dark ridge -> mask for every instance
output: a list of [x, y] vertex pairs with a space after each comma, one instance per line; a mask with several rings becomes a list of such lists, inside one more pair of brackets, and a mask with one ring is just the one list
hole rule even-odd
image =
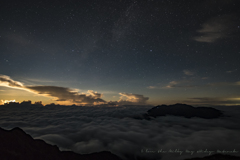
[[187, 160], [240, 160], [240, 157], [230, 155], [216, 154], [215, 155], [207, 156], [202, 158], [198, 158], [184, 159]]
[[45, 141], [37, 139], [33, 139], [30, 135], [26, 134], [23, 130], [17, 127], [11, 130], [5, 130], [1, 128], [0, 129], [0, 159], [7, 160], [62, 160], [96, 160], [122, 160], [117, 156], [108, 151], [104, 151], [96, 153], [86, 154], [78, 154], [71, 151], [60, 151], [58, 147], [55, 145], [51, 145], [46, 143]]
[[148, 116], [154, 117], [155, 118], [159, 116], [165, 116], [169, 115], [180, 116], [187, 118], [197, 117], [202, 118], [209, 119], [218, 118], [222, 116], [223, 114], [221, 111], [211, 107], [194, 107], [189, 105], [183, 104], [181, 104], [177, 103], [179, 104], [169, 105], [162, 105], [154, 107], [151, 109], [147, 111]]

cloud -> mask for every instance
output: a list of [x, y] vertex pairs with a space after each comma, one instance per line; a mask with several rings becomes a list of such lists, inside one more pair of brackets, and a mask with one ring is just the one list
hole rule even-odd
[[165, 89], [180, 88], [191, 88], [196, 87], [199, 85], [194, 85], [190, 84], [193, 82], [189, 80], [181, 80], [179, 81], [173, 81], [169, 82], [166, 86], [149, 86], [146, 88], [151, 89]]
[[[194, 83], [192, 81], [184, 80], [180, 81], [173, 81], [169, 82], [169, 84], [161, 88], [161, 89], [165, 89], [182, 88], [186, 88], [203, 87], [209, 87], [220, 86], [218, 87], [225, 86], [240, 86], [240, 81], [234, 82], [224, 82], [210, 83], [202, 85], [192, 84], [190, 83]], [[204, 79], [208, 79], [208, 77], [204, 77], [200, 79], [206, 80]], [[150, 89], [156, 89], [160, 87], [151, 88], [147, 87]]]
[[[162, 87], [162, 89], [166, 89], [179, 88], [186, 88], [203, 87], [209, 87], [220, 86], [218, 87], [225, 86], [240, 86], [240, 81], [234, 82], [218, 82], [205, 84], [201, 85], [193, 84], [194, 82], [190, 80], [183, 80], [179, 81], [173, 81], [169, 82], [169, 84], [164, 87]], [[202, 77], [204, 78], [200, 78], [204, 80], [208, 79], [208, 77]], [[151, 87], [153, 88], [147, 87], [150, 89], [155, 89], [159, 87]]]
[[[240, 86], [240, 81], [232, 82], [217, 82], [201, 84], [196, 83], [199, 81], [193, 81], [197, 79], [193, 77], [192, 76], [190, 80], [188, 80], [185, 78], [181, 80], [170, 81], [169, 83], [164, 86], [157, 85], [155, 86], [149, 86], [146, 88], [151, 89], [174, 89], [179, 88], [187, 89], [194, 88], [213, 87], [217, 86], [219, 87], [230, 86], [228, 87], [233, 86], [237, 87]], [[184, 70], [184, 73], [187, 75], [193, 75], [194, 73], [190, 71], [186, 70]], [[205, 80], [210, 78], [209, 77], [202, 77], [201, 80]]]
[[194, 75], [194, 72], [187, 70], [183, 70], [184, 74], [190, 76], [190, 75]]
[[[186, 80], [181, 80], [179, 81], [173, 81], [169, 82], [169, 84], [163, 87], [155, 86], [149, 86], [146, 88], [151, 89], [165, 89], [178, 88], [182, 88], [180, 87], [185, 88], [191, 88], [197, 86], [195, 85], [189, 85], [185, 83], [189, 83], [192, 81]], [[183, 70], [183, 73], [186, 75], [190, 76], [194, 75], [194, 72], [189, 70]], [[178, 85], [180, 84], [185, 84], [183, 85]]]
[[201, 34], [201, 35], [194, 38], [195, 41], [202, 42], [211, 43], [216, 41], [216, 40], [224, 38], [233, 36], [232, 33], [236, 31], [234, 25], [236, 21], [236, 17], [233, 15], [223, 15], [221, 16], [215, 17], [209, 20], [202, 25], [202, 29], [198, 30], [197, 32]]
[[88, 94], [83, 93], [79, 93], [77, 89], [72, 89], [64, 87], [56, 86], [47, 86], [23, 85], [23, 83], [16, 81], [12, 80], [9, 76], [1, 75], [0, 78], [0, 86], [10, 87], [18, 89], [22, 89], [36, 94], [48, 97], [53, 97], [55, 101], [66, 101], [71, 103], [75, 103], [83, 105], [98, 105], [102, 104], [117, 105], [131, 105], [142, 104], [140, 105], [146, 104], [146, 103], [149, 98], [142, 95], [129, 93], [119, 93], [121, 96], [119, 100], [120, 101], [112, 101], [108, 102], [102, 99], [103, 95], [103, 94], [96, 92], [92, 90], [88, 90]]
[[[128, 93], [119, 93], [121, 96], [119, 102], [124, 102], [126, 101], [136, 103], [145, 104], [148, 99], [149, 99], [148, 97], [144, 97], [143, 95]], [[128, 98], [126, 99], [128, 100], [124, 100], [124, 97]]]
[[240, 81], [236, 81], [238, 82], [224, 82], [210, 83], [206, 85], [208, 86], [239, 86], [240, 85]]
[[100, 94], [91, 90], [88, 91], [89, 95], [85, 94], [80, 94], [80, 93], [75, 91], [68, 88], [55, 86], [26, 86], [26, 88], [33, 92], [37, 94], [44, 95], [49, 97], [53, 97], [57, 98], [54, 100], [59, 101], [68, 101], [73, 103], [77, 103], [92, 104], [100, 102], [104, 102], [106, 101], [100, 98], [102, 94]]
[[40, 83], [55, 83], [56, 81], [49, 80], [43, 79], [37, 79], [31, 78], [27, 78], [23, 80], [25, 81], [29, 83], [29, 82], [32, 83], [34, 82], [35, 84], [35, 82]]
[[182, 102], [187, 103], [194, 104], [205, 105], [240, 105], [240, 98], [236, 98], [235, 96], [235, 98], [217, 97], [195, 97], [193, 98], [187, 98], [189, 99]]
[[20, 82], [12, 80], [9, 76], [4, 75], [0, 75], [0, 86], [2, 86], [14, 88], [22, 88], [23, 86], [24, 85]]
[[6, 35], [6, 38], [12, 42], [14, 42], [16, 44], [23, 45], [21, 46], [26, 46], [31, 44], [31, 39], [28, 39], [22, 35], [14, 33], [10, 33]]
[[151, 89], [155, 89], [159, 87], [155, 86], [149, 86], [146, 88]]
[[177, 84], [181, 83], [178, 81], [172, 81], [164, 88], [175, 88]]
[[161, 88], [165, 89], [180, 88], [190, 88], [197, 87], [197, 85], [193, 85], [189, 84], [192, 82], [187, 80], [183, 80], [181, 81], [174, 81], [168, 82], [170, 83], [166, 86]]
[[237, 72], [237, 69], [233, 70], [229, 70], [225, 72], [227, 73], [230, 73]]
[[54, 97], [56, 101], [68, 101], [72, 103], [87, 104], [91, 104], [89, 105], [100, 103], [105, 103], [106, 101], [102, 99], [101, 100], [102, 94], [95, 92], [91, 90], [88, 91], [89, 94], [81, 94], [75, 90], [69, 88], [56, 86], [25, 86], [20, 82], [12, 80], [9, 76], [4, 75], [0, 75], [0, 86], [10, 87], [12, 88], [21, 89], [41, 95], [48, 97]]
[[98, 93], [91, 90], [88, 90], [88, 94], [89, 92], [91, 96], [95, 98], [100, 98], [104, 95], [99, 93]]
[[[121, 156], [123, 160], [130, 159], [134, 160], [139, 159], [182, 160], [188, 158], [206, 156], [207, 154], [194, 153], [193, 155], [185, 153], [181, 155], [176, 153], [162, 154], [157, 154], [141, 153], [142, 149], [162, 150], [177, 149], [186, 150], [186, 149], [195, 151], [203, 149], [214, 150], [231, 150], [235, 149], [240, 151], [240, 137], [239, 139], [240, 130], [239, 121], [240, 107], [222, 107], [216, 108], [224, 111], [224, 114], [229, 116], [209, 120], [198, 118], [187, 119], [182, 117], [168, 116], [156, 118], [150, 121], [131, 118], [131, 115], [140, 114], [144, 113], [154, 106], [106, 107], [72, 107], [59, 106], [57, 107], [31, 107], [31, 109], [28, 107], [0, 107], [1, 117], [5, 117], [0, 122], [1, 127], [7, 129], [11, 129], [16, 126], [20, 127], [29, 134], [35, 138], [39, 138], [45, 140], [49, 143], [59, 146], [61, 150], [71, 150], [81, 154], [105, 150]], [[239, 156], [240, 152], [234, 155]]]
[[0, 105], [1, 103], [2, 105], [6, 103], [12, 102], [16, 102], [16, 100], [1, 100], [1, 101]]
[[119, 95], [121, 95], [119, 100], [117, 101], [110, 101], [109, 100], [108, 105], [146, 105], [147, 101], [148, 101], [149, 97], [144, 97], [143, 95], [128, 93], [119, 93]]

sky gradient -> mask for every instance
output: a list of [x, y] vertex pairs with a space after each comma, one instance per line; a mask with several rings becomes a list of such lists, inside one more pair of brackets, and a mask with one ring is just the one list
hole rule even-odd
[[94, 105], [98, 104], [121, 105], [143, 105], [147, 104], [154, 105], [163, 104], [184, 103], [195, 105], [240, 105], [240, 95], [239, 91], [240, 85], [240, 45], [240, 20], [239, 1], [229, 0], [194, 0], [169, 1], [153, 0], [149, 1], [125, 0], [114, 1], [110, 0], [98, 1], [94, 0], [86, 1], [40, 1], [36, 2], [30, 1], [8, 1], [2, 0], [0, 4], [1, 25], [0, 30], [0, 103], [10, 100], [15, 100], [20, 102], [24, 100], [41, 101], [45, 104], [54, 103], [59, 104]]

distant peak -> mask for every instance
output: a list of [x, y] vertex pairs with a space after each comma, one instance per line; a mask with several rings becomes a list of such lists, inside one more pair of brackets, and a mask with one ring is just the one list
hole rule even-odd
[[20, 131], [24, 132], [21, 128], [17, 127], [14, 128], [10, 131]]

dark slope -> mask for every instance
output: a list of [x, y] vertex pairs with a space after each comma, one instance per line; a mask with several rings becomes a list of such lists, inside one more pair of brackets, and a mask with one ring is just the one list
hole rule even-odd
[[3, 160], [37, 160], [54, 160], [52, 159], [59, 160], [70, 160], [68, 159], [75, 160], [120, 160], [120, 158], [110, 152], [106, 151], [101, 152], [97, 153], [87, 154], [82, 155], [69, 151], [60, 151], [58, 147], [48, 144], [42, 140], [33, 139], [30, 135], [26, 134], [23, 130], [19, 128], [15, 128], [9, 131], [4, 129], [0, 128], [0, 159]]
[[[57, 146], [54, 146], [46, 143], [42, 140], [37, 140], [33, 139], [30, 135], [26, 134], [23, 130], [19, 128], [15, 128], [9, 131], [4, 129], [0, 128], [0, 159], [3, 160], [39, 160], [54, 160], [52, 159], [61, 160], [116, 160], [121, 160], [120, 158], [110, 152], [106, 151], [100, 152], [99, 153], [85, 154], [83, 155], [75, 153], [71, 151], [60, 151]], [[198, 158], [184, 159], [187, 160], [240, 160], [240, 157], [233, 156], [229, 155], [215, 154], [216, 155], [207, 156], [202, 158]], [[134, 157], [130, 158], [129, 159], [129, 160], [133, 158]], [[145, 160], [148, 160], [144, 158], [142, 158]]]

